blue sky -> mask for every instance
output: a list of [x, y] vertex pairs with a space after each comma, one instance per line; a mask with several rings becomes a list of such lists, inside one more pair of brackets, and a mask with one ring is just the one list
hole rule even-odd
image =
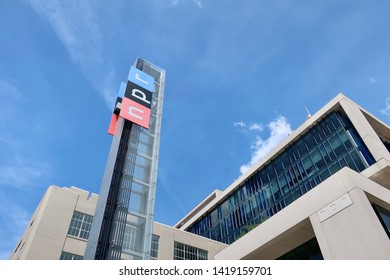
[[171, 226], [216, 188], [225, 189], [254, 162], [259, 159], [289, 133], [304, 122], [307, 116], [305, 105], [313, 114], [340, 91], [388, 124], [390, 119], [390, 1], [268, 0], [251, 1], [215, 0], [127, 0], [119, 1], [51, 0], [2, 0], [0, 7], [0, 259], [6, 259], [14, 248], [48, 185], [76, 186], [95, 193], [99, 192], [108, 153], [112, 138], [107, 133], [112, 109], [120, 82], [125, 81], [130, 66], [138, 56], [166, 69], [166, 77], [155, 220]]

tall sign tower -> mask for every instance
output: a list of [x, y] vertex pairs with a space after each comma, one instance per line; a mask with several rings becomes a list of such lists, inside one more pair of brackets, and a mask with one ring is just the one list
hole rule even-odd
[[121, 85], [108, 132], [113, 135], [113, 139], [110, 150], [96, 210], [85, 254], [85, 259], [105, 259], [116, 260], [149, 259], [150, 255], [157, 171], [164, 89], [165, 74], [164, 70], [142, 59], [138, 58], [130, 70], [128, 80]]

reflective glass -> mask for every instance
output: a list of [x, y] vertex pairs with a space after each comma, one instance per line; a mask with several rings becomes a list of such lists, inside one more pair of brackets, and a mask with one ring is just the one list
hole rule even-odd
[[74, 211], [70, 225], [68, 231], [68, 235], [84, 239], [88, 239], [90, 231], [93, 218], [91, 215], [89, 215], [76, 211]]
[[[316, 186], [343, 167], [347, 166], [356, 171], [360, 172], [373, 163], [374, 159], [347, 118], [341, 112], [333, 112], [313, 127], [297, 141], [288, 146], [281, 154], [250, 176], [244, 184], [229, 196], [218, 206], [188, 228], [188, 231], [205, 236], [211, 236], [217, 240], [229, 244], [247, 232], [248, 225], [255, 225], [261, 223]], [[218, 229], [214, 227], [218, 224]]]

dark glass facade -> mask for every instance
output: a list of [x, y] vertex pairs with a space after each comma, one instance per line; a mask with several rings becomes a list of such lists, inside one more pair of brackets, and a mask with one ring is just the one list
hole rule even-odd
[[278, 258], [278, 260], [323, 260], [323, 256], [319, 247], [319, 245], [315, 237], [305, 243], [292, 250]]
[[329, 114], [306, 132], [302, 137], [289, 145], [279, 154], [247, 178], [241, 185], [214, 208], [186, 229], [189, 232], [229, 244], [233, 242], [257, 225], [263, 222], [345, 166], [349, 167], [355, 171], [360, 172], [375, 162], [372, 156], [355, 129], [344, 113], [336, 111]]
[[375, 204], [373, 204], [373, 207], [381, 223], [389, 238], [390, 240], [390, 211], [379, 206]]
[[388, 143], [388, 142], [381, 139], [383, 143], [389, 152], [390, 152], [390, 143]]

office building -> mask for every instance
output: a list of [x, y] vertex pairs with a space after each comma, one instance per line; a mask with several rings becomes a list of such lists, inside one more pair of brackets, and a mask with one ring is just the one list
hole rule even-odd
[[[75, 187], [70, 188], [54, 186], [50, 186], [44, 195], [20, 240], [8, 259], [15, 260], [83, 260], [94, 214], [98, 200], [98, 195], [86, 191]], [[154, 222], [151, 246], [151, 259], [171, 260], [176, 259], [210, 259], [228, 245], [219, 242], [179, 230], [169, 226]], [[131, 250], [138, 241], [135, 235], [126, 235], [123, 240], [123, 250]]]
[[[115, 106], [110, 125], [109, 132], [113, 137], [100, 192], [98, 201], [85, 256], [86, 259], [108, 259], [112, 260], [127, 259], [149, 259], [152, 239], [152, 231], [159, 148], [165, 74], [164, 70], [142, 59], [138, 58], [131, 68], [127, 81], [121, 85], [117, 102]], [[126, 240], [134, 240], [129, 247]]]
[[[129, 74], [128, 81], [121, 85], [109, 128], [109, 132], [113, 137], [102, 185], [100, 195], [92, 195], [93, 199], [88, 199], [89, 211], [76, 210], [72, 215], [74, 207], [62, 208], [56, 207], [57, 214], [54, 219], [48, 214], [39, 219], [43, 225], [51, 224], [55, 231], [44, 229], [45, 234], [41, 236], [40, 242], [32, 241], [33, 245], [21, 253], [21, 248], [25, 248], [24, 241], [32, 230], [29, 226], [25, 232], [11, 259], [70, 259], [74, 260], [91, 259], [209, 259], [228, 245], [157, 223], [153, 223], [154, 199], [155, 194], [162, 107], [165, 71], [141, 59], [137, 59]], [[51, 205], [56, 205], [60, 196], [62, 205], [73, 205], [73, 196], [67, 193], [67, 188], [50, 187], [38, 209], [42, 212], [54, 215]], [[47, 249], [48, 243], [56, 243], [54, 253]], [[74, 236], [75, 227], [82, 227], [82, 234]], [[76, 189], [83, 194], [85, 200], [88, 196], [88, 192]], [[49, 194], [53, 192], [59, 194], [55, 196]], [[36, 220], [34, 214], [31, 224]], [[75, 221], [71, 219], [73, 214]]]
[[77, 260], [83, 258], [96, 205], [98, 199], [98, 195], [89, 193], [76, 187], [67, 188], [63, 188], [56, 186], [50, 186], [47, 190], [29, 222], [27, 227], [20, 240], [9, 258], [15, 260]]
[[176, 228], [228, 244], [230, 245], [215, 255], [215, 259], [390, 259], [390, 131], [387, 125], [340, 93], [295, 131], [247, 172], [205, 206], [193, 211], [176, 224]]
[[[390, 259], [390, 127], [343, 95], [339, 94], [305, 122], [259, 162], [223, 191], [215, 190], [172, 227], [154, 222], [148, 250], [150, 259], [198, 260], [209, 259], [223, 260], [242, 259], [349, 259]], [[67, 210], [66, 223], [60, 222], [63, 233], [49, 239], [61, 238], [55, 253], [49, 256], [58, 259], [62, 253], [81, 254], [85, 246], [79, 249], [74, 248], [76, 238], [71, 236], [71, 217], [74, 210]], [[38, 246], [34, 247], [25, 242], [37, 220], [33, 215], [31, 228], [27, 229], [13, 255], [15, 259], [27, 255], [21, 251], [28, 247], [36, 252], [33, 258], [42, 258], [39, 252], [46, 251]], [[121, 251], [128, 252], [140, 247], [139, 238], [127, 223], [122, 239]], [[67, 237], [72, 245], [60, 246]], [[89, 201], [96, 201], [95, 195]], [[79, 209], [79, 213], [88, 213]], [[135, 220], [131, 217], [128, 222]]]

